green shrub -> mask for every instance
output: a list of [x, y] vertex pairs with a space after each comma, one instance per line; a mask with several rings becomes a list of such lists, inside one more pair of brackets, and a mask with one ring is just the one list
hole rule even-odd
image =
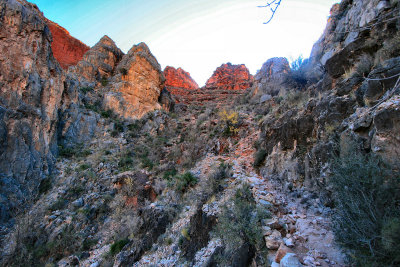
[[116, 241], [111, 245], [110, 250], [111, 255], [113, 255], [113, 256], [117, 254], [122, 250], [125, 245], [129, 243], [129, 239], [125, 238], [127, 239], [123, 239]]
[[214, 234], [222, 240], [226, 248], [224, 259], [229, 266], [232, 259], [230, 259], [244, 243], [261, 250], [264, 246], [261, 220], [270, 217], [267, 211], [257, 207], [255, 202], [249, 185], [245, 185], [237, 190], [230, 204], [223, 206], [221, 215], [218, 218], [218, 223], [215, 227]]
[[108, 81], [106, 77], [102, 77], [101, 81], [101, 85], [104, 87], [108, 85]]
[[171, 180], [175, 175], [176, 177], [177, 171], [174, 167], [173, 169], [166, 171], [163, 175], [163, 179], [166, 180]]
[[132, 157], [130, 155], [126, 155], [122, 157], [121, 157], [118, 163], [118, 168], [119, 166], [120, 170], [124, 171], [128, 170], [132, 167], [134, 162]]
[[187, 188], [188, 188], [197, 184], [198, 183], [198, 179], [191, 173], [189, 172], [184, 173], [184, 174], [176, 176], [175, 187], [176, 190], [179, 191], [183, 192], [187, 190]]
[[267, 151], [264, 149], [260, 149], [256, 151], [254, 157], [254, 161], [253, 166], [257, 168], [261, 166], [265, 159], [267, 155]]
[[78, 171], [84, 171], [92, 167], [90, 165], [85, 163], [86, 164], [82, 164], [78, 167]]
[[147, 169], [152, 170], [154, 166], [154, 163], [146, 156], [142, 156], [141, 159], [142, 167], [145, 168], [149, 168]]
[[336, 211], [333, 217], [333, 228], [337, 242], [349, 252], [351, 262], [358, 266], [399, 266], [400, 262], [399, 250], [400, 246], [400, 174], [394, 171], [379, 158], [372, 155], [365, 155], [352, 152], [347, 155], [335, 160], [332, 167], [333, 172], [331, 182], [333, 186], [336, 205]]
[[49, 206], [48, 209], [50, 211], [54, 211], [63, 209], [67, 204], [67, 200], [63, 198], [58, 198], [56, 202]]
[[81, 250], [86, 251], [90, 250], [92, 247], [98, 243], [98, 239], [92, 239], [88, 238], [84, 240], [82, 244]]
[[89, 93], [87, 92], [92, 92], [94, 90], [93, 87], [83, 87], [79, 89], [81, 90], [80, 91], [84, 94]]
[[124, 131], [124, 127], [123, 123], [122, 123], [119, 121], [115, 121], [114, 124], [114, 130], [115, 130], [121, 133], [122, 132]]
[[113, 114], [112, 110], [108, 110], [104, 111], [105, 110], [101, 111], [100, 115], [104, 118], [110, 118]]
[[50, 189], [52, 184], [51, 181], [51, 177], [47, 177], [41, 181], [39, 185], [39, 194], [43, 194], [47, 193]]

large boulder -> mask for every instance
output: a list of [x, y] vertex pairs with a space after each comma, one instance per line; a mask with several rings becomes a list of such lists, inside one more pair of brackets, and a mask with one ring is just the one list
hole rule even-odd
[[145, 43], [141, 43], [132, 47], [128, 53], [124, 56], [116, 68], [116, 72], [109, 86], [109, 90], [104, 97], [104, 105], [106, 109], [114, 110], [113, 112], [126, 119], [135, 119], [140, 118], [148, 112], [162, 108], [158, 100], [164, 87], [165, 78], [159, 64]]

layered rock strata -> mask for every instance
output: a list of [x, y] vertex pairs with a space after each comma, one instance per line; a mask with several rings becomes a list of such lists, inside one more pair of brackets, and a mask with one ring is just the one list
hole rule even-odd
[[253, 82], [253, 78], [249, 71], [245, 65], [232, 65], [231, 63], [227, 63], [222, 65], [215, 70], [213, 74], [206, 83], [205, 88], [207, 89], [230, 90], [243, 90], [251, 87]]

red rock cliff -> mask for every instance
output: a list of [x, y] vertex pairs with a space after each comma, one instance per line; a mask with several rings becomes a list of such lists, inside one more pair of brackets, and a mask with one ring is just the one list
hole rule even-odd
[[240, 65], [232, 65], [231, 63], [227, 63], [222, 65], [214, 72], [212, 76], [207, 82], [205, 87], [208, 89], [236, 90], [241, 90], [246, 89], [252, 86], [253, 82], [253, 76], [249, 72], [248, 68], [244, 64]]
[[51, 45], [53, 54], [56, 59], [60, 64], [63, 69], [68, 69], [69, 65], [70, 66], [76, 65], [83, 57], [83, 55], [91, 48], [86, 45], [77, 39], [71, 36], [67, 30], [55, 23], [49, 20], [46, 20], [52, 34], [53, 40]]
[[165, 85], [168, 87], [173, 87], [189, 89], [198, 89], [199, 87], [197, 83], [191, 78], [190, 73], [187, 72], [180, 68], [176, 69], [172, 67], [168, 66], [164, 69], [164, 75], [166, 79], [166, 81]]

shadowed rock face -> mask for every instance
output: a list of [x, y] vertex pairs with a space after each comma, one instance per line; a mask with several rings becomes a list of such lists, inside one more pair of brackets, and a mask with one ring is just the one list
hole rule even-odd
[[255, 76], [255, 82], [253, 90], [254, 95], [260, 94], [259, 95], [265, 94], [272, 95], [272, 96], [277, 95], [282, 87], [282, 85], [286, 82], [288, 74], [290, 73], [290, 68], [288, 60], [285, 58], [271, 58], [264, 63], [262, 67]]
[[112, 39], [105, 35], [96, 45], [86, 52], [82, 59], [71, 71], [79, 77], [81, 81], [84, 80], [88, 82], [94, 82], [99, 81], [104, 78], [110, 78], [113, 74], [115, 68], [122, 58], [123, 53], [116, 45]]
[[206, 83], [206, 88], [209, 89], [235, 90], [241, 90], [246, 89], [251, 87], [253, 82], [253, 78], [249, 71], [245, 65], [232, 65], [231, 63], [227, 63], [222, 65], [218, 68], [214, 72], [212, 76]]
[[148, 112], [162, 108], [158, 101], [162, 90], [164, 87], [165, 79], [160, 66], [156, 59], [152, 54], [146, 44], [141, 43], [132, 47], [128, 53], [122, 59], [116, 69], [116, 74], [111, 81], [110, 92], [106, 93], [104, 97], [104, 104], [107, 109], [110, 109], [120, 116], [127, 119], [132, 119], [139, 118]]
[[82, 61], [83, 55], [91, 48], [86, 45], [77, 39], [71, 36], [68, 31], [56, 23], [49, 20], [46, 20], [52, 35], [53, 41], [51, 45], [54, 56], [60, 64], [63, 69], [67, 70], [69, 66], [73, 66], [77, 64], [81, 59]]
[[62, 105], [62, 100], [65, 87], [64, 83], [66, 78], [52, 54], [51, 45], [52, 38], [46, 20], [36, 6], [25, 1], [9, 0], [0, 2], [0, 117], [0, 201], [2, 208], [0, 215], [0, 223], [6, 222], [16, 209], [20, 208], [23, 199], [28, 199], [35, 194], [40, 180], [52, 170], [54, 159], [52, 151], [56, 151], [56, 132], [58, 112]]
[[170, 87], [182, 88], [187, 89], [198, 89], [199, 87], [197, 83], [193, 80], [189, 73], [180, 68], [176, 69], [172, 67], [168, 66], [164, 69], [164, 75], [166, 79], [165, 86]]

